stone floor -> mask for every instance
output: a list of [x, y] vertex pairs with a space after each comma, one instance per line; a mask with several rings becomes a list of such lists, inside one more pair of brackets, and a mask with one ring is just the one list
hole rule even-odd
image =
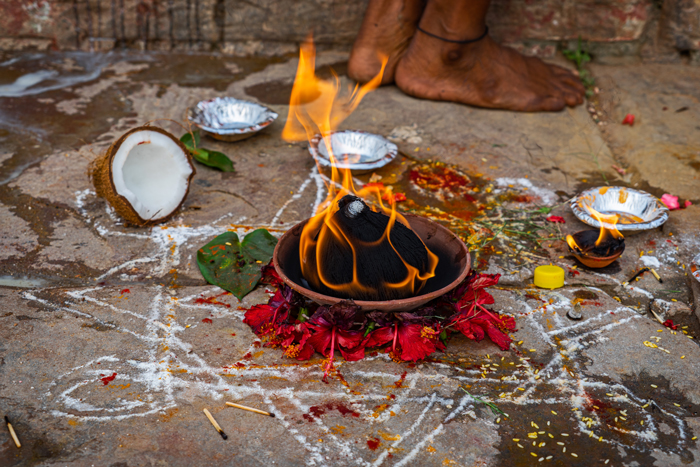
[[[376, 174], [408, 195], [405, 210], [439, 212], [469, 241], [485, 220], [496, 222], [505, 214], [551, 206], [567, 223], [555, 225], [538, 218], [545, 238], [541, 248], [505, 232], [481, 247], [470, 240], [478, 270], [503, 274], [493, 308], [517, 317], [514, 348], [504, 353], [491, 343], [452, 339], [446, 351], [418, 364], [397, 364], [381, 353], [356, 363], [336, 362], [338, 373], [324, 384], [318, 355], [304, 365], [283, 357], [280, 350], [265, 348], [242, 321], [242, 308], [267, 300], [262, 286], [241, 302], [204, 282], [192, 256], [201, 245], [228, 228], [243, 234], [263, 226], [276, 235], [309, 216], [325, 195], [325, 174], [318, 172], [304, 144], [288, 144], [280, 138], [297, 61], [294, 56], [261, 60], [202, 55], [30, 54], [0, 56], [0, 412], [9, 416], [23, 444], [18, 450], [5, 429], [0, 430], [0, 465], [136, 466], [141, 465], [536, 465], [700, 465], [700, 349], [693, 337], [698, 334], [699, 285], [686, 273], [700, 246], [700, 68], [681, 65], [591, 66], [600, 92], [586, 105], [556, 113], [522, 114], [415, 100], [388, 86], [371, 93], [342, 126], [391, 136], [399, 146], [400, 158]], [[256, 100], [278, 110], [281, 118], [262, 134], [238, 143], [204, 142], [234, 159], [236, 173], [222, 173], [200, 165], [182, 211], [170, 222], [150, 229], [127, 226], [95, 192], [86, 174], [89, 162], [129, 128], [157, 119], [183, 120], [187, 107], [217, 94]], [[560, 237], [584, 228], [564, 202], [583, 189], [608, 184], [641, 188], [657, 196], [670, 192], [695, 205], [672, 213], [664, 227], [627, 238], [626, 253], [613, 265], [598, 271], [579, 265]], [[474, 193], [481, 217], [465, 216], [451, 200], [422, 191], [409, 180], [411, 171], [431, 169], [437, 160], [469, 176], [483, 189]], [[568, 270], [566, 287], [546, 292], [531, 285], [534, 266], [552, 262]], [[329, 77], [331, 66], [343, 75], [347, 55], [328, 52], [318, 57], [319, 73]], [[663, 284], [647, 273], [631, 286], [622, 285], [637, 269], [651, 263], [662, 276]], [[229, 400], [275, 412], [274, 419], [223, 406]], [[201, 411], [208, 407], [230, 438], [222, 441]], [[656, 322], [649, 309], [680, 324], [676, 333]], [[582, 302], [583, 320], [574, 322], [565, 316], [575, 301]], [[495, 413], [459, 388], [497, 405], [507, 416]], [[179, 136], [184, 131], [171, 121], [156, 122]], [[619, 124], [628, 112], [637, 116], [633, 127]]]

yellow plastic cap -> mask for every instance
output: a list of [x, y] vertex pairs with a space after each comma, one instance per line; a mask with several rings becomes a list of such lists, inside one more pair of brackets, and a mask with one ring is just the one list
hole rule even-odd
[[534, 284], [538, 287], [549, 289], [555, 289], [564, 286], [565, 272], [561, 267], [550, 265], [544, 265], [536, 268], [534, 272]]

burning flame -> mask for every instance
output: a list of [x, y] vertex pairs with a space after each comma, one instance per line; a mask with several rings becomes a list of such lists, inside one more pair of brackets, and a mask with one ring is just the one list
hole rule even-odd
[[[379, 86], [388, 58], [383, 56], [381, 71], [372, 80], [361, 86], [357, 85], [344, 96], [339, 96], [339, 77], [334, 73], [334, 80], [323, 80], [315, 75], [315, 47], [310, 36], [300, 49], [300, 59], [291, 95], [289, 112], [282, 136], [287, 141], [311, 140], [315, 135], [320, 134], [326, 146], [332, 165], [330, 183], [326, 183], [328, 191], [328, 196], [315, 215], [305, 224], [301, 237], [299, 250], [302, 275], [316, 290], [323, 284], [330, 289], [352, 296], [353, 292], [369, 291], [369, 287], [359, 282], [357, 267], [357, 252], [360, 248], [374, 246], [386, 240], [401, 258], [391, 241], [391, 229], [397, 221], [410, 229], [407, 220], [396, 211], [394, 198], [390, 187], [382, 188], [372, 186], [355, 189], [350, 169], [338, 169], [336, 156], [332, 151], [331, 132], [354, 111], [364, 96]], [[338, 210], [338, 200], [349, 194], [368, 200], [376, 197], [376, 206], [369, 206], [374, 210], [389, 215], [389, 222], [381, 238], [375, 242], [367, 243], [348, 238], [334, 221], [333, 216]], [[320, 259], [323, 251], [333, 236], [335, 240], [350, 246], [353, 256], [353, 278], [351, 282], [339, 284], [332, 283], [324, 274]], [[422, 273], [402, 259], [408, 273], [402, 281], [395, 283], [384, 283], [385, 287], [398, 289], [411, 294], [417, 293], [429, 278], [434, 277], [439, 258], [426, 247], [428, 258], [427, 272]], [[352, 161], [353, 155], [344, 155], [344, 162]], [[387, 206], [383, 201], [382, 197], [389, 202]], [[310, 263], [315, 256], [315, 264]]]
[[[600, 232], [598, 237], [594, 244], [595, 248], [604, 243], [610, 236], [616, 239], [623, 239], [623, 235], [618, 230], [616, 226], [620, 220], [620, 215], [616, 213], [614, 214], [604, 214], [597, 211], [588, 205], [584, 205], [584, 207], [600, 224]], [[579, 246], [571, 235], [567, 235], [566, 240], [569, 246], [574, 250], [581, 252], [585, 251], [585, 249]]]

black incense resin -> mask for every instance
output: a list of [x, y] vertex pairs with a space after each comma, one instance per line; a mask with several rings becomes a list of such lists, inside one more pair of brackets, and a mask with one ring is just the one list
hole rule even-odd
[[[406, 279], [409, 272], [403, 261], [416, 268], [423, 275], [428, 272], [430, 265], [428, 253], [423, 243], [415, 233], [397, 220], [390, 231], [391, 245], [385, 237], [380, 243], [390, 219], [387, 215], [373, 211], [360, 199], [352, 195], [347, 195], [338, 202], [339, 209], [333, 216], [333, 222], [355, 246], [355, 259], [357, 263], [357, 280], [363, 286], [351, 292], [335, 290], [310, 277], [305, 278], [314, 290], [323, 294], [341, 298], [372, 301], [401, 299], [417, 295], [425, 282], [416, 277], [412, 291], [410, 286], [398, 288], [386, 285], [400, 283]], [[311, 252], [312, 258], [306, 258], [313, 269], [320, 263], [323, 276], [329, 284], [347, 284], [353, 282], [353, 251], [348, 241], [325, 231], [326, 243], [322, 249], [322, 256], [316, 261], [316, 248]], [[314, 237], [318, 240], [320, 232]], [[329, 229], [324, 225], [321, 229]]]

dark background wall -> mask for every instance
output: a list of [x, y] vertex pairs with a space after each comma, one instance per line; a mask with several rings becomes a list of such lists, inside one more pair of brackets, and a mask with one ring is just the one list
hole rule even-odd
[[[1, 0], [0, 5], [0, 50], [28, 48], [67, 50], [107, 50], [124, 47], [157, 50], [216, 50], [233, 54], [279, 54], [293, 51], [300, 40], [312, 29], [319, 44], [349, 49], [361, 22], [367, 0]], [[580, 37], [588, 42], [593, 52], [605, 56], [638, 56], [658, 60], [697, 60], [700, 49], [700, 0], [493, 0], [488, 21], [494, 37], [527, 53], [552, 56], [557, 47]]]

